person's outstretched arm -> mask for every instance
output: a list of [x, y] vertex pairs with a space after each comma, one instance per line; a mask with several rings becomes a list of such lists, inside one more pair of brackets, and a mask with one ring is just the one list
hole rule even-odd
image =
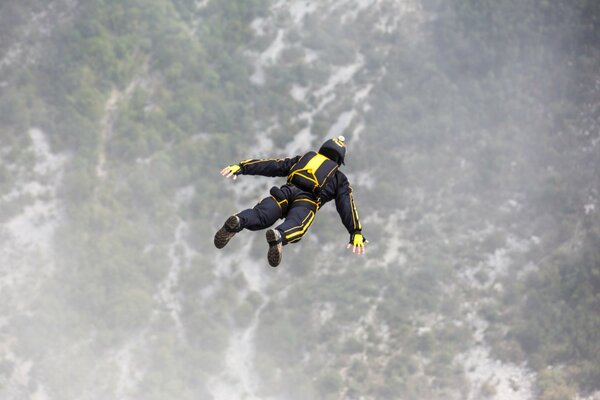
[[343, 223], [350, 235], [350, 240], [347, 247], [352, 248], [353, 253], [362, 254], [365, 252], [365, 244], [367, 242], [362, 235], [362, 227], [352, 193], [352, 188], [351, 188], [347, 178], [344, 174], [339, 171], [336, 173], [337, 187], [335, 199], [336, 207], [338, 213]]
[[220, 174], [228, 178], [232, 176], [235, 180], [238, 175], [259, 175], [271, 177], [288, 176], [290, 170], [295, 163], [299, 160], [301, 156], [297, 156], [292, 158], [274, 159], [251, 159], [242, 161], [238, 164], [230, 165], [222, 169]]

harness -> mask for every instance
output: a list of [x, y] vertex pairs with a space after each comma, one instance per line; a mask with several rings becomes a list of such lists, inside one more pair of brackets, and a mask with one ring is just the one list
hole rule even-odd
[[326, 184], [330, 176], [334, 174], [339, 168], [338, 164], [321, 154], [311, 151], [302, 156], [296, 164], [291, 169], [286, 181], [304, 191], [312, 193], [318, 198], [321, 191]]

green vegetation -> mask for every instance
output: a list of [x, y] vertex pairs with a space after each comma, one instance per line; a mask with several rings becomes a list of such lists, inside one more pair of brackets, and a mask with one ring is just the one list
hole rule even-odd
[[[70, 155], [69, 168], [65, 173], [61, 196], [66, 205], [67, 222], [60, 227], [57, 240], [61, 267], [45, 289], [34, 314], [10, 329], [17, 334], [24, 358], [51, 357], [66, 361], [58, 371], [53, 364], [40, 364], [36, 373], [51, 385], [52, 393], [61, 398], [76, 398], [88, 384], [89, 369], [81, 366], [94, 364], [93, 354], [127, 345], [145, 327], [154, 333], [147, 341], [154, 349], [152, 354], [138, 354], [145, 369], [159, 364], [161, 373], [147, 373], [144, 378], [144, 398], [196, 398], [204, 393], [207, 374], [219, 370], [222, 352], [227, 344], [227, 322], [216, 307], [212, 313], [199, 312], [197, 302], [191, 302], [184, 312], [193, 339], [185, 348], [177, 342], [170, 318], [164, 311], [153, 317], [157, 286], [164, 279], [171, 262], [167, 256], [167, 245], [172, 242], [178, 213], [194, 226], [196, 243], [209, 243], [211, 234], [204, 225], [214, 213], [213, 199], [225, 196], [222, 188], [206, 172], [237, 156], [233, 138], [251, 130], [252, 88], [243, 52], [250, 23], [265, 6], [262, 1], [215, 4], [182, 20], [179, 15], [196, 2], [173, 2], [166, 0], [117, 2], [100, 0], [80, 3], [74, 16], [61, 24], [45, 42], [37, 63], [23, 70], [12, 66], [6, 76], [11, 85], [0, 96], [1, 144], [17, 146], [16, 140], [28, 127], [40, 127], [50, 135], [53, 151]], [[198, 255], [188, 273], [201, 288], [211, 282], [204, 274], [211, 262]], [[187, 186], [195, 188], [194, 201], [177, 210], [173, 202], [177, 189]], [[75, 362], [66, 350], [74, 344], [89, 341], [93, 336], [93, 347], [84, 346]], [[113, 374], [113, 381], [104, 382], [108, 399], [117, 386], [118, 374]], [[198, 19], [199, 32], [191, 32], [191, 19]], [[235, 295], [230, 291], [231, 301], [222, 307], [230, 307]], [[66, 377], [79, 384], [63, 384]], [[189, 287], [190, 293], [197, 293], [198, 287]], [[5, 172], [2, 184], [11, 177]]]
[[[0, 197], [10, 192], [19, 179], [9, 165], [32, 166], [26, 130], [37, 126], [49, 135], [53, 152], [69, 156], [59, 195], [64, 219], [56, 234], [57, 267], [33, 301], [31, 312], [18, 314], [1, 333], [14, 339], [19, 356], [33, 362], [32, 379], [45, 383], [53, 398], [74, 399], [93, 386], [96, 398], [112, 398], [122, 385], [119, 368], [127, 348], [140, 381], [131, 397], [149, 399], [210, 399], [206, 384], [226, 366], [224, 356], [233, 331], [249, 326], [264, 298], [248, 290], [241, 260], [233, 258], [224, 278], [216, 278], [215, 267], [221, 260], [211, 245], [213, 231], [240, 201], [250, 206], [262, 193], [244, 193], [237, 200], [217, 177], [220, 166], [238, 159], [282, 154], [253, 154], [256, 133], [267, 132], [276, 149], [282, 149], [307, 123], [298, 115], [318, 109], [322, 100], [310, 94], [304, 103], [289, 96], [293, 85], [322, 89], [336, 69], [364, 60], [349, 86], [339, 85], [330, 104], [312, 116], [312, 133], [321, 139], [344, 111], [356, 110], [365, 126], [357, 145], [349, 147], [348, 166], [369, 244], [367, 258], [350, 257], [344, 248], [347, 235], [333, 210], [322, 210], [307, 239], [286, 249], [284, 266], [267, 272], [271, 280], [256, 332], [255, 374], [261, 380], [260, 395], [291, 399], [390, 398], [433, 399], [466, 398], [469, 384], [457, 357], [475, 344], [465, 305], [473, 305], [490, 324], [485, 340], [492, 345], [494, 356], [506, 362], [525, 363], [538, 372], [540, 400], [568, 400], [578, 393], [600, 389], [600, 249], [598, 129], [600, 50], [600, 3], [592, 0], [524, 1], [423, 0], [424, 21], [414, 38], [401, 29], [372, 30], [382, 16], [364, 9], [353, 24], [341, 24], [339, 14], [307, 14], [303, 31], [292, 31], [276, 65], [265, 66], [269, 78], [262, 87], [250, 83], [254, 69], [248, 52], [268, 49], [277, 32], [256, 36], [250, 23], [273, 12], [267, 0], [210, 1], [201, 9], [195, 0], [79, 1], [47, 36], [41, 35], [29, 61], [2, 66], [0, 112]], [[185, 259], [185, 244], [194, 252], [181, 272], [176, 290], [181, 306], [182, 332], [177, 331], [171, 312], [156, 299], [175, 259]], [[31, 13], [45, 10], [46, 2], [32, 0], [0, 5], [0, 36], [18, 36]], [[521, 239], [524, 249], [507, 253], [512, 265], [505, 276], [496, 278], [489, 257]], [[20, 199], [2, 204], [0, 222], [8, 221], [27, 204]], [[0, 358], [0, 396], [15, 367], [15, 360]], [[249, 255], [264, 258], [262, 237], [245, 234], [256, 245]], [[370, 85], [367, 107], [355, 101], [355, 90]], [[490, 380], [482, 384], [481, 393], [491, 398], [498, 392]], [[182, 188], [193, 191], [189, 201], [176, 202]], [[175, 231], [186, 223], [185, 239], [176, 243]], [[226, 250], [233, 255], [243, 246], [235, 239]], [[351, 144], [358, 121], [353, 120], [347, 133]], [[471, 284], [463, 277], [479, 266]], [[366, 184], [358, 178], [362, 172], [372, 176]], [[306, 63], [307, 54], [316, 54], [314, 63]], [[595, 212], [583, 207], [594, 202]]]
[[[528, 274], [523, 283], [512, 286], [504, 302], [505, 307], [502, 317], [503, 322], [510, 326], [507, 336], [509, 347], [514, 341], [523, 355], [534, 366], [542, 370], [548, 366], [565, 366], [559, 375], [563, 381], [565, 376], [587, 389], [595, 389], [600, 377], [600, 336], [600, 317], [597, 312], [600, 306], [597, 295], [600, 284], [600, 244], [596, 221], [596, 226], [580, 233], [577, 253], [573, 253], [566, 243], [550, 255], [540, 266], [540, 270]], [[547, 386], [554, 387], [561, 382], [549, 374]], [[509, 299], [509, 295], [521, 300], [516, 301]]]

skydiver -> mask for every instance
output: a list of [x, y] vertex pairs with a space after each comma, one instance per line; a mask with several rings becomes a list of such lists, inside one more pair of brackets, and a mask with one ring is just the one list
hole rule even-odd
[[217, 248], [222, 249], [235, 234], [245, 229], [254, 231], [268, 228], [281, 218], [285, 221], [275, 228], [266, 230], [266, 239], [269, 246], [267, 257], [269, 264], [273, 267], [280, 265], [284, 245], [300, 241], [312, 223], [316, 213], [324, 204], [334, 199], [337, 211], [351, 238], [347, 248], [352, 248], [353, 254], [364, 254], [366, 241], [362, 234], [362, 230], [348, 178], [338, 169], [344, 162], [346, 150], [345, 140], [343, 136], [325, 141], [317, 152], [310, 151], [301, 156], [281, 159], [250, 159], [221, 169], [221, 175], [235, 180], [238, 175], [260, 175], [272, 177], [287, 177], [287, 183], [280, 187], [275, 186], [270, 189], [270, 196], [263, 199], [257, 205], [229, 217], [214, 236], [214, 243]]

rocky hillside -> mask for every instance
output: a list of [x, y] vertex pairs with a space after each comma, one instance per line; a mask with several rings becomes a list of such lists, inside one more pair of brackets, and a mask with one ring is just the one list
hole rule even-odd
[[[600, 163], [600, 6], [594, 1], [326, 0], [254, 0], [234, 1], [164, 0], [126, 1], [32, 0], [0, 4], [0, 399], [68, 399], [423, 399], [594, 400], [600, 397], [600, 221], [598, 210]], [[281, 267], [268, 268], [263, 234], [244, 231], [221, 252], [212, 246], [212, 236], [228, 215], [257, 203], [278, 180], [243, 176], [232, 184], [219, 177], [220, 167], [248, 158], [293, 156], [318, 146], [327, 138], [342, 134], [349, 140], [346, 167], [369, 245], [365, 256], [353, 256], [346, 248], [348, 237], [332, 205], [324, 206], [303, 242], [286, 247]]]

